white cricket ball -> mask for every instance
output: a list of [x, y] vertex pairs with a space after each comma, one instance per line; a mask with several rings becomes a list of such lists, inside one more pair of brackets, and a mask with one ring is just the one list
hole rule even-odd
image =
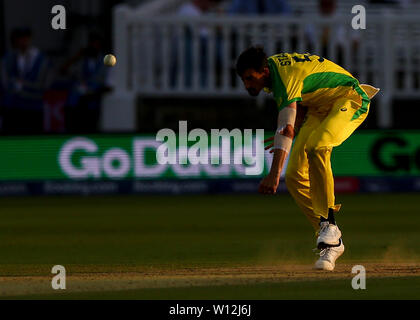
[[104, 57], [104, 64], [107, 66], [111, 67], [115, 66], [115, 65], [117, 62], [117, 60], [115, 56], [111, 54], [109, 54]]

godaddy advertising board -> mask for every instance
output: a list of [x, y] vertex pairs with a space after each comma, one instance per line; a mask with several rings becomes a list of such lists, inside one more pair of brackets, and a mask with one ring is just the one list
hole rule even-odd
[[[165, 152], [184, 156], [188, 160], [169, 162], [162, 164], [158, 163], [159, 149], [164, 143], [156, 140], [156, 135], [103, 135], [79, 136], [4, 137], [0, 139], [1, 156], [0, 161], [0, 194], [128, 193], [143, 193], [154, 192], [172, 193], [195, 192], [254, 191], [260, 178], [267, 173], [271, 160], [271, 154], [263, 150], [261, 140], [271, 134], [260, 135], [255, 132], [248, 140], [245, 136], [239, 141], [227, 138], [231, 143], [225, 145], [221, 144], [219, 150], [220, 162], [211, 159], [211, 145], [197, 147], [197, 143], [189, 141], [186, 146], [180, 148], [178, 136], [174, 148]], [[414, 191], [420, 189], [420, 132], [386, 131], [363, 131], [355, 134], [333, 152], [332, 164], [335, 175], [339, 180], [350, 176], [357, 191]], [[204, 161], [192, 164], [189, 156], [191, 152], [209, 158], [208, 162]], [[286, 190], [282, 184], [281, 190]], [[222, 157], [228, 155], [227, 160]]]

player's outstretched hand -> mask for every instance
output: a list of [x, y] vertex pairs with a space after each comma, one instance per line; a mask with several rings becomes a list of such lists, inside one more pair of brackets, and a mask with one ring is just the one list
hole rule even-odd
[[271, 153], [275, 152], [273, 151], [275, 150], [271, 148], [274, 146], [274, 136], [271, 137], [264, 140], [264, 143], [271, 142], [269, 145], [265, 146], [265, 150], [271, 149], [270, 152]]
[[266, 194], [274, 194], [278, 191], [277, 190], [279, 183], [279, 177], [276, 177], [270, 174], [267, 175], [267, 176], [263, 178], [259, 186], [259, 193]]

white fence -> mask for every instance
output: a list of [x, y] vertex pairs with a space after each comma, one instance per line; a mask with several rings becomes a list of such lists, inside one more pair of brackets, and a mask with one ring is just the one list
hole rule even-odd
[[[181, 96], [214, 96], [233, 97], [246, 96], [247, 94], [234, 71], [235, 60], [242, 50], [251, 45], [263, 45], [269, 55], [280, 52], [308, 52], [322, 56], [340, 64], [354, 74], [361, 83], [368, 83], [382, 89], [378, 98], [378, 124], [382, 127], [392, 126], [391, 99], [396, 98], [420, 98], [420, 19], [418, 14], [398, 16], [390, 14], [367, 15], [367, 30], [352, 30], [350, 14], [327, 19], [302, 16], [298, 17], [271, 16], [257, 17], [209, 17], [194, 19], [187, 17], [165, 16], [145, 16], [122, 6], [115, 10], [114, 46], [118, 61], [115, 92], [108, 105], [117, 103], [125, 108], [125, 117], [111, 129], [134, 129], [135, 107], [135, 98], [140, 95], [144, 97]], [[108, 119], [114, 121], [121, 115], [109, 110]], [[124, 120], [131, 121], [129, 125], [123, 125]]]

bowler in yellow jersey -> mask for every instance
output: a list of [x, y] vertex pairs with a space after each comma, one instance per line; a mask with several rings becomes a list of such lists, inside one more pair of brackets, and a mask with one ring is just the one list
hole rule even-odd
[[290, 153], [285, 179], [287, 188], [316, 231], [317, 236], [317, 246], [320, 251], [320, 257], [314, 267], [318, 269], [334, 270], [336, 259], [345, 251], [341, 232], [336, 223], [334, 214], [341, 208], [335, 202], [334, 183], [330, 160], [332, 149], [345, 141], [360, 125], [366, 118], [369, 112], [370, 100], [379, 90], [371, 86], [362, 84], [342, 67], [324, 58], [312, 54], [282, 53], [267, 57], [263, 49], [259, 47], [251, 47], [243, 52], [238, 58], [236, 69], [250, 95], [257, 96], [262, 90], [272, 93], [279, 110], [278, 127], [275, 137], [265, 140], [271, 143], [265, 148], [274, 152], [273, 161], [270, 172], [261, 182], [259, 192], [266, 194], [275, 194], [286, 157]]

